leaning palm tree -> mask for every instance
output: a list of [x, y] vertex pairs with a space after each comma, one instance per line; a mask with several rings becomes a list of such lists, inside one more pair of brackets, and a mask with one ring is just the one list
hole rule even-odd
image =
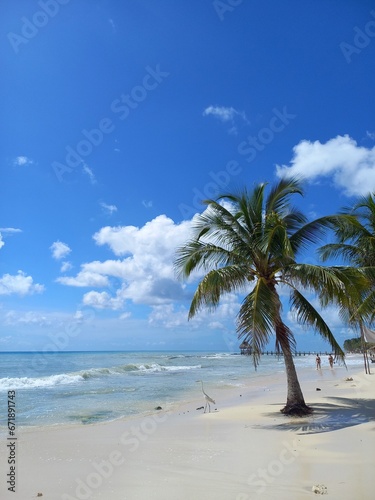
[[189, 312], [189, 320], [204, 306], [213, 309], [217, 307], [223, 294], [231, 292], [242, 293], [244, 297], [237, 318], [237, 330], [239, 338], [244, 338], [250, 346], [256, 368], [262, 351], [274, 333], [276, 350], [284, 356], [287, 381], [287, 400], [282, 412], [288, 415], [307, 415], [313, 410], [305, 403], [297, 375], [292, 355], [295, 345], [294, 335], [283, 319], [280, 289], [289, 289], [290, 305], [300, 323], [311, 327], [328, 341], [337, 358], [344, 359], [344, 354], [327, 324], [305, 295], [314, 291], [323, 306], [333, 302], [341, 304], [346, 293], [356, 293], [353, 283], [358, 276], [349, 268], [321, 266], [297, 263], [296, 258], [299, 252], [316, 243], [328, 224], [327, 219], [319, 219], [308, 223], [306, 217], [290, 203], [293, 194], [304, 194], [299, 179], [282, 179], [266, 193], [266, 184], [259, 184], [250, 193], [246, 189], [238, 194], [223, 195], [216, 200], [208, 200], [204, 202], [208, 207], [202, 214], [196, 216], [193, 237], [186, 244], [178, 249], [175, 264], [176, 271], [181, 278], [187, 278], [195, 271], [207, 272], [199, 283], [192, 300]]

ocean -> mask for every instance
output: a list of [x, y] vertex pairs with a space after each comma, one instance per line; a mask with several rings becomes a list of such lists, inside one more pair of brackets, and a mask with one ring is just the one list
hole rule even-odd
[[[256, 372], [251, 357], [228, 353], [202, 352], [108, 352], [4, 353], [0, 354], [0, 432], [6, 429], [8, 391], [15, 391], [16, 427], [67, 424], [88, 424], [118, 419], [123, 417], [153, 412], [157, 406], [172, 408], [183, 402], [193, 400], [202, 396], [199, 380], [203, 380], [206, 392], [212, 396], [234, 387], [244, 387], [250, 380], [259, 379], [259, 387], [265, 386], [267, 376], [279, 372], [281, 377], [285, 370], [282, 358], [264, 355]], [[295, 357], [296, 367], [315, 367], [315, 355]], [[360, 368], [362, 362], [359, 356], [347, 359], [347, 364]]]

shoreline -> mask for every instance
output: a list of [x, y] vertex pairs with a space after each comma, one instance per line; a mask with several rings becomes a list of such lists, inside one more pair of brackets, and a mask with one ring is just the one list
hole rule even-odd
[[[171, 397], [163, 395], [157, 396], [157, 392], [153, 393], [155, 398], [150, 400], [148, 405], [143, 402], [138, 410], [133, 413], [123, 413], [111, 418], [103, 418], [100, 409], [97, 415], [92, 411], [88, 410], [80, 415], [78, 414], [70, 420], [66, 419], [53, 422], [48, 421], [27, 423], [20, 423], [17, 428], [22, 429], [55, 428], [59, 426], [91, 425], [146, 416], [154, 412], [155, 407], [161, 406], [171, 408], [175, 410], [186, 403], [193, 401], [201, 395], [200, 381], [194, 378], [189, 388], [184, 387], [182, 391]], [[261, 362], [257, 371], [255, 370], [250, 358], [246, 356], [240, 356], [248, 361], [248, 374], [243, 373], [237, 377], [225, 379], [220, 376], [213, 378], [211, 373], [209, 379], [204, 377], [204, 387], [210, 396], [214, 393], [218, 400], [231, 398], [231, 394], [235, 394], [237, 390], [245, 390], [248, 386], [255, 395], [263, 386], [267, 390], [267, 385], [274, 386], [280, 383], [282, 392], [284, 389], [286, 398], [286, 389], [285, 368], [281, 357], [272, 357], [275, 362], [274, 370], [270, 372], [268, 367]], [[348, 361], [355, 364], [347, 367], [343, 364], [335, 364], [333, 370], [324, 363], [320, 371], [315, 371], [315, 355], [296, 356], [296, 360], [310, 361], [310, 364], [296, 365], [298, 375], [303, 392], [304, 377], [311, 378], [315, 374], [319, 375], [333, 373], [339, 370], [343, 375], [359, 368], [358, 362], [362, 362], [359, 355], [351, 355]], [[7, 431], [6, 426], [0, 426], [0, 436]], [[16, 389], [20, 396], [22, 396], [22, 389]], [[196, 378], [202, 377], [203, 374], [196, 373]], [[67, 390], [72, 386], [67, 385]]]
[[[310, 417], [289, 419], [278, 411], [285, 403], [286, 381], [277, 373], [260, 386], [263, 376], [245, 386], [215, 392], [216, 403], [209, 414], [196, 409], [205, 404], [201, 396], [184, 402], [177, 407], [90, 425], [74, 424], [40, 428], [30, 427], [18, 430], [16, 494], [6, 491], [4, 471], [0, 490], [5, 498], [33, 499], [40, 493], [48, 500], [104, 499], [109, 500], [166, 500], [185, 499], [246, 500], [254, 498], [302, 499], [314, 496], [310, 488], [317, 484], [325, 484], [331, 499], [372, 498], [372, 464], [374, 453], [375, 375], [364, 375], [363, 370], [339, 367], [318, 372], [307, 368], [298, 372], [306, 403], [314, 407], [314, 412]], [[0, 470], [7, 470], [6, 457], [1, 455]]]

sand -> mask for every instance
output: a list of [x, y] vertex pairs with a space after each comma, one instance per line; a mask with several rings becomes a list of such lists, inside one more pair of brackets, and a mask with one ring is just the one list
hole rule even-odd
[[[83, 500], [87, 499], [118, 500], [177, 500], [181, 499], [212, 500], [286, 499], [297, 500], [317, 498], [321, 495], [312, 491], [313, 486], [332, 500], [352, 500], [373, 499], [375, 494], [375, 375], [367, 375], [357, 369], [346, 371], [344, 367], [322, 368], [322, 372], [307, 368], [299, 374], [306, 402], [314, 407], [314, 414], [308, 418], [290, 419], [278, 412], [285, 402], [286, 386], [284, 378], [265, 377], [262, 384], [223, 390], [211, 395], [216, 398], [216, 405], [212, 405], [210, 414], [197, 409], [205, 403], [198, 391], [196, 399], [179, 406], [152, 412], [146, 416], [125, 419], [103, 424], [63, 426], [19, 430], [16, 448], [16, 493], [7, 491], [8, 449], [1, 453], [0, 464], [1, 478], [0, 499]], [[3, 451], [7, 442], [3, 435]]]

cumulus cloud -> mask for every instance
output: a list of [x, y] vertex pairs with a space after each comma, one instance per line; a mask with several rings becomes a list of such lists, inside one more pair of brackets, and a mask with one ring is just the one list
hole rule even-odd
[[5, 243], [3, 239], [3, 235], [19, 233], [23, 231], [21, 229], [13, 228], [0, 228], [0, 250], [4, 245]]
[[98, 245], [107, 245], [118, 258], [104, 261], [94, 261], [82, 264], [80, 272], [74, 277], [60, 277], [57, 281], [62, 284], [73, 286], [112, 287], [104, 292], [91, 291], [84, 295], [84, 304], [99, 308], [119, 309], [124, 306], [127, 300], [140, 304], [156, 305], [169, 303], [186, 297], [183, 284], [177, 281], [173, 267], [176, 248], [184, 243], [190, 235], [191, 221], [185, 221], [179, 224], [164, 215], [160, 215], [141, 227], [130, 226], [104, 227], [94, 234], [93, 238]]
[[375, 185], [375, 147], [369, 148], [358, 146], [356, 141], [346, 135], [330, 139], [325, 144], [318, 141], [312, 142], [306, 140], [302, 141], [293, 148], [293, 157], [289, 165], [276, 165], [276, 172], [279, 177], [288, 176], [295, 176], [314, 181], [322, 177], [327, 177], [331, 178], [337, 188], [343, 190], [344, 194], [348, 196], [366, 195]]
[[128, 254], [139, 254], [144, 253], [149, 256], [154, 255], [163, 262], [167, 261], [169, 262], [174, 253], [176, 247], [184, 242], [190, 231], [192, 222], [186, 221], [176, 225], [173, 220], [163, 214], [148, 222], [141, 228], [133, 226], [104, 227], [93, 236], [94, 241], [99, 245], [108, 245], [116, 256], [120, 256]]
[[103, 202], [99, 204], [102, 206], [104, 212], [110, 215], [111, 215], [118, 210], [116, 206], [114, 205], [109, 205]]
[[28, 166], [33, 164], [34, 162], [34, 161], [26, 156], [18, 156], [13, 160], [13, 164], [16, 166]]
[[44, 286], [40, 284], [34, 284], [32, 276], [27, 276], [24, 272], [18, 271], [17, 275], [4, 274], [0, 279], [0, 295], [13, 295], [13, 294], [22, 296], [29, 295], [35, 293], [40, 293], [44, 291]]
[[83, 296], [83, 303], [85, 306], [89, 306], [100, 309], [107, 309], [118, 310], [122, 308], [124, 302], [122, 298], [117, 293], [117, 297], [113, 298], [106, 292], [102, 292], [90, 291]]
[[187, 316], [188, 314], [186, 309], [180, 309], [176, 311], [174, 304], [166, 304], [164, 305], [158, 305], [154, 306], [148, 320], [150, 325], [157, 326], [161, 326], [164, 328], [175, 328], [182, 325], [186, 325], [187, 321]]
[[54, 259], [59, 260], [66, 257], [71, 251], [70, 247], [66, 244], [62, 242], [58, 241], [56, 241], [51, 245], [50, 250], [52, 251], [52, 255]]
[[[229, 322], [232, 330], [234, 327], [234, 322], [240, 307], [240, 303], [236, 294], [227, 294], [223, 295], [220, 303], [213, 313], [203, 308], [193, 319], [189, 321], [189, 327], [196, 328], [206, 323], [210, 329], [226, 331]], [[152, 306], [152, 311], [149, 317], [149, 323], [153, 326], [158, 326], [169, 329], [187, 325], [188, 319], [188, 310], [184, 307], [176, 307], [175, 304], [170, 303]]]
[[59, 277], [56, 281], [61, 284], [76, 287], [97, 287], [99, 288], [108, 286], [109, 282], [107, 277], [97, 273], [84, 270], [78, 273], [76, 277]]

